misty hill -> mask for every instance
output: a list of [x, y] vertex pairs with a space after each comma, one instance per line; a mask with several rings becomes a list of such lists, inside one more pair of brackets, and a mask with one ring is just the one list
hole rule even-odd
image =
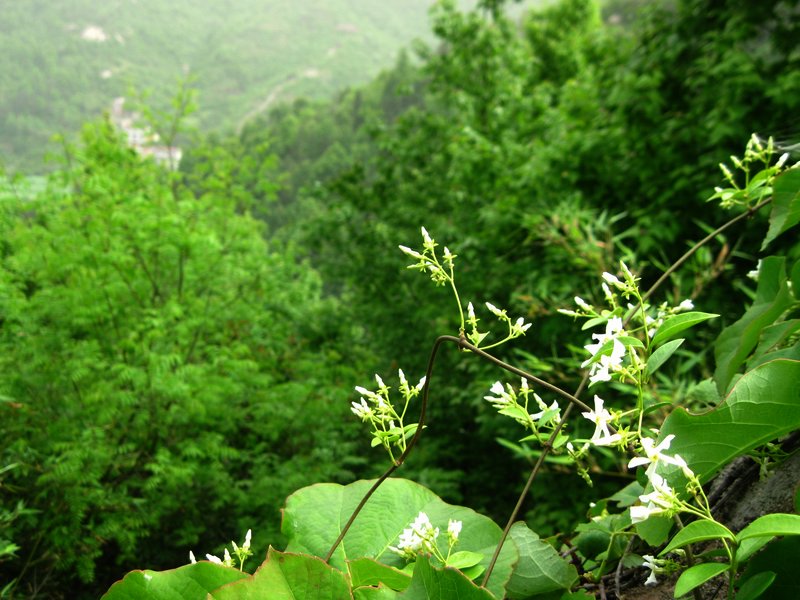
[[3, 17], [0, 21], [0, 163], [11, 169], [39, 170], [52, 133], [73, 133], [86, 120], [109, 108], [114, 97], [127, 95], [130, 88], [155, 90], [151, 103], [164, 102], [176, 89], [176, 80], [189, 74], [196, 77], [200, 95], [199, 125], [204, 129], [235, 128], [276, 102], [298, 96], [325, 98], [337, 89], [366, 81], [393, 62], [399, 50], [416, 38], [430, 38], [427, 13], [432, 0], [306, 0], [299, 2], [272, 0], [110, 0], [100, 3], [90, 0], [27, 0], [23, 2], [1, 1]]

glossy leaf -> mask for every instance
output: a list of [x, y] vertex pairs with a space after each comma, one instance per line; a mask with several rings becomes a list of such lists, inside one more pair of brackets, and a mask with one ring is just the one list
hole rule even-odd
[[348, 561], [348, 568], [351, 578], [352, 586], [355, 588], [363, 586], [376, 586], [382, 583], [392, 589], [401, 591], [407, 588], [411, 581], [411, 577], [401, 571], [378, 562], [372, 559], [363, 558], [350, 561]]
[[272, 600], [294, 600], [298, 598], [304, 598], [316, 600], [343, 600], [352, 598], [350, 587], [344, 574], [328, 565], [320, 559], [312, 556], [279, 552], [270, 547], [266, 560], [252, 576], [223, 587], [209, 595], [209, 600], [259, 600], [265, 598]]
[[140, 600], [144, 598], [151, 600], [206, 600], [208, 593], [226, 584], [248, 577], [248, 573], [242, 573], [236, 569], [205, 561], [166, 571], [135, 570], [129, 573], [120, 581], [111, 586], [101, 600]]
[[724, 526], [716, 522], [704, 520], [699, 520], [689, 524], [677, 533], [666, 547], [661, 551], [660, 555], [663, 555], [675, 549], [700, 541], [715, 539], [722, 539], [735, 540], [734, 534]]
[[775, 572], [767, 571], [763, 571], [745, 581], [736, 594], [736, 600], [756, 600], [761, 597], [764, 592], [771, 586], [776, 576]]
[[750, 579], [756, 577], [765, 572], [770, 572], [776, 574], [765, 598], [771, 600], [797, 600], [800, 596], [800, 578], [798, 578], [798, 556], [800, 556], [800, 536], [790, 536], [770, 543], [765, 549], [750, 560], [745, 571], [741, 576], [742, 586]]
[[407, 600], [490, 600], [502, 597], [493, 595], [489, 590], [478, 586], [458, 570], [450, 568], [438, 568], [431, 565], [428, 556], [421, 555], [416, 561], [411, 583], [407, 590], [397, 597]]
[[664, 320], [656, 332], [651, 342], [651, 346], [657, 347], [676, 336], [681, 332], [707, 320], [718, 317], [720, 315], [709, 313], [693, 311], [672, 316]]
[[765, 515], [757, 519], [738, 533], [736, 538], [740, 541], [753, 537], [760, 537], [766, 535], [771, 536], [800, 535], [800, 515], [785, 514], [782, 513], [778, 514], [771, 514]]
[[758, 343], [763, 330], [773, 324], [791, 304], [792, 300], [787, 283], [784, 257], [767, 257], [761, 265], [756, 297], [752, 305], [738, 321], [725, 329], [718, 338], [715, 345], [715, 356], [716, 362], [715, 379], [720, 393], [725, 393], [733, 377]]
[[729, 569], [730, 565], [722, 563], [702, 563], [689, 568], [682, 573], [676, 583], [674, 592], [676, 597], [683, 596], [704, 583]]
[[800, 387], [797, 383], [800, 379], [800, 361], [780, 359], [763, 364], [742, 376], [720, 406], [704, 414], [692, 415], [682, 408], [675, 409], [662, 424], [659, 441], [671, 434], [675, 435], [669, 450], [670, 454], [680, 454], [702, 481], [706, 481], [732, 459], [800, 427]]
[[657, 369], [665, 363], [685, 340], [683, 337], [679, 339], [671, 340], [656, 349], [647, 360], [646, 371], [648, 377], [652, 375]]
[[[344, 569], [347, 561], [367, 557], [393, 567], [402, 568], [406, 562], [388, 547], [397, 545], [399, 536], [415, 519], [420, 512], [426, 513], [434, 527], [446, 533], [449, 519], [460, 520], [464, 524], [455, 550], [476, 552], [484, 555], [480, 565], [487, 567], [502, 532], [494, 522], [470, 509], [447, 504], [426, 488], [411, 481], [400, 479], [388, 479], [378, 489], [367, 503], [342, 543], [331, 558], [331, 565]], [[344, 486], [333, 484], [317, 484], [300, 490], [288, 497], [283, 514], [282, 530], [289, 540], [287, 551], [308, 553], [318, 556], [325, 556], [356, 506], [373, 482], [363, 480]], [[490, 587], [493, 593], [502, 596], [504, 586], [511, 575], [512, 565], [517, 561], [517, 553], [513, 544], [505, 544], [491, 578]], [[447, 535], [439, 535], [440, 550], [447, 555]]]
[[773, 190], [773, 199], [770, 217], [770, 227], [761, 247], [762, 252], [772, 240], [800, 222], [800, 169], [791, 169], [775, 179]]

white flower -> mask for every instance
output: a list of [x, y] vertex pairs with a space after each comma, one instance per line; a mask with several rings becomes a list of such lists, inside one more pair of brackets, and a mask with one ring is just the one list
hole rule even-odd
[[491, 403], [496, 408], [500, 409], [505, 407], [514, 403], [514, 398], [504, 387], [500, 381], [496, 381], [489, 390], [496, 396], [484, 396], [484, 399]]
[[643, 555], [642, 557], [644, 560], [644, 566], [650, 570], [650, 573], [645, 583], [646, 586], [655, 585], [658, 583], [656, 576], [655, 576], [658, 569], [655, 557], [651, 555]]
[[605, 282], [614, 286], [621, 290], [627, 289], [625, 283], [620, 280], [615, 276], [607, 272], [605, 272], [601, 275]]
[[422, 390], [423, 386], [424, 387], [426, 380], [426, 376], [423, 376], [415, 387], [418, 390]]
[[595, 395], [594, 400], [595, 407], [593, 411], [583, 412], [582, 415], [595, 424], [595, 430], [590, 441], [597, 446], [605, 446], [614, 444], [622, 438], [619, 434], [611, 434], [609, 428], [609, 423], [613, 417], [604, 406], [604, 402], [599, 396]]
[[389, 549], [405, 557], [410, 558], [417, 554], [420, 551], [425, 550], [430, 551], [435, 543], [435, 541], [439, 534], [439, 527], [434, 529], [426, 513], [420, 512], [410, 527], [403, 530], [398, 539], [398, 547], [389, 546]]
[[539, 396], [535, 394], [534, 396], [542, 410], [537, 413], [528, 415], [533, 421], [537, 421], [542, 418], [546, 411], [556, 411], [557, 414], [560, 410], [556, 400], [548, 407], [544, 403]]
[[222, 560], [218, 557], [214, 555], [208, 554], [206, 554], [206, 557], [210, 562], [218, 564], [222, 564]]
[[664, 438], [661, 443], [656, 446], [655, 441], [651, 438], [642, 438], [641, 443], [647, 457], [634, 457], [629, 463], [628, 467], [633, 468], [644, 465], [648, 465], [646, 472], [652, 478], [655, 473], [656, 466], [660, 463], [674, 465], [679, 467], [683, 470], [688, 471], [688, 467], [684, 460], [678, 455], [672, 457], [663, 453], [663, 451], [668, 449], [675, 436], [673, 433]]
[[431, 245], [433, 244], [433, 240], [424, 226], [422, 227], [421, 228], [421, 233], [423, 237], [424, 243], [427, 247], [427, 245]]
[[781, 167], [785, 164], [789, 157], [789, 153], [785, 153], [781, 155], [776, 164], [776, 166], [780, 168]]
[[232, 567], [233, 565], [233, 560], [227, 548], [225, 548], [224, 554], [224, 558], [222, 562], [225, 566]]
[[363, 397], [361, 398], [360, 403], [352, 402], [352, 406], [351, 411], [358, 417], [364, 421], [369, 420], [373, 415], [373, 411], [367, 404]]
[[243, 544], [242, 549], [246, 551], [250, 549], [251, 543], [251, 536], [252, 534], [251, 529], [248, 529], [246, 533], [245, 540]]
[[419, 253], [406, 246], [400, 245], [399, 248], [401, 251], [413, 258], [420, 260], [424, 260], [424, 256]]
[[452, 542], [457, 541], [461, 531], [463, 523], [460, 521], [450, 519], [448, 523], [448, 534]]
[[477, 319], [476, 318], [473, 305], [470, 301], [468, 304], [468, 320], [470, 321], [474, 321]]
[[486, 302], [485, 304], [487, 308], [491, 313], [500, 318], [504, 316], [502, 311], [498, 308], [489, 302]]
[[521, 316], [511, 328], [512, 335], [522, 335], [531, 327], [531, 323], [525, 323], [523, 318]]
[[694, 307], [693, 303], [691, 299], [685, 299], [679, 304], [678, 309], [681, 310], [692, 310]]
[[189, 554], [190, 564], [196, 564], [197, 561], [196, 560], [195, 556], [192, 551], [189, 551]]
[[581, 308], [586, 311], [593, 311], [593, 309], [591, 305], [590, 305], [581, 298], [578, 296], [574, 297], [574, 302]]
[[602, 281], [601, 285], [605, 298], [609, 303], [613, 303], [613, 299], [614, 299], [613, 295], [610, 289], [606, 283]]
[[[619, 371], [622, 367], [622, 361], [626, 354], [625, 346], [615, 337], [613, 341], [611, 354], [607, 355], [601, 355], [599, 359], [592, 364], [590, 371], [590, 385], [600, 381], [607, 381], [611, 380], [611, 372]], [[582, 366], [586, 366], [592, 359], [604, 342], [586, 346], [586, 349], [593, 353], [591, 358], [584, 362]], [[596, 334], [595, 337], [603, 337]]]

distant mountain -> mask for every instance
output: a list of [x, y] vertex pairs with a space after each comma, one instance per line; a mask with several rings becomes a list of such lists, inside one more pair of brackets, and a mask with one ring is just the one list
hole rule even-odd
[[154, 90], [153, 103], [163, 105], [177, 88], [176, 80], [189, 74], [196, 76], [199, 98], [198, 124], [205, 129], [234, 128], [278, 101], [296, 96], [325, 97], [346, 86], [363, 82], [393, 63], [399, 49], [417, 38], [430, 38], [427, 16], [430, 0], [157, 0], [0, 0], [0, 163], [10, 170], [41, 171], [41, 156], [53, 148], [49, 140], [53, 133], [73, 134], [83, 122], [110, 108], [113, 98], [127, 95], [130, 88]]

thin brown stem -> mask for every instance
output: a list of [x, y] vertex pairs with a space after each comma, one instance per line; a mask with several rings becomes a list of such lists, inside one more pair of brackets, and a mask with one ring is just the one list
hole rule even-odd
[[325, 562], [329, 562], [333, 554], [344, 538], [355, 520], [369, 499], [385, 480], [401, 466], [417, 443], [423, 430], [426, 416], [430, 384], [433, 368], [438, 351], [442, 344], [446, 342], [460, 344], [463, 340], [457, 337], [446, 335], [438, 337], [435, 341], [430, 354], [426, 371], [426, 377], [422, 392], [422, 398], [417, 430], [401, 455], [370, 488], [361, 500], [343, 527], [339, 535], [324, 558]]
[[649, 289], [642, 297], [643, 302], [647, 300], [667, 279], [702, 247], [732, 226], [742, 220], [750, 217], [763, 207], [771, 202], [773, 198], [767, 198], [753, 207], [731, 219], [698, 242], [668, 268], [654, 284]]

